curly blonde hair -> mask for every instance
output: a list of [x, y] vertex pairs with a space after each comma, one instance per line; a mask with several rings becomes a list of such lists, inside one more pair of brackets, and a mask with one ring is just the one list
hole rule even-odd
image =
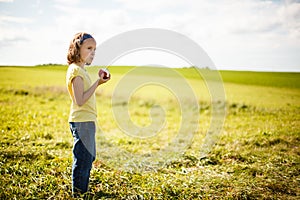
[[80, 47], [85, 39], [92, 38], [94, 38], [89, 34], [84, 32], [80, 32], [76, 34], [75, 33], [74, 37], [70, 43], [68, 51], [67, 58], [68, 64], [77, 63], [79, 63], [81, 61], [80, 48]]

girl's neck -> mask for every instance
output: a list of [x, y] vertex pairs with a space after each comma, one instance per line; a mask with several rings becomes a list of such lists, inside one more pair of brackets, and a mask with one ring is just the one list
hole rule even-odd
[[79, 62], [75, 64], [82, 68], [84, 69], [85, 64], [83, 62]]

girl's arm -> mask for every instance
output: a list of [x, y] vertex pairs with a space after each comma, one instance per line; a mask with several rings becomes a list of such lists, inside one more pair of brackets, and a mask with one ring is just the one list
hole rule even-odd
[[103, 79], [104, 74], [102, 74], [100, 78], [96, 81], [95, 82], [88, 90], [84, 92], [84, 87], [83, 80], [82, 78], [78, 76], [73, 79], [72, 82], [72, 88], [74, 93], [74, 97], [75, 103], [79, 106], [81, 106], [86, 103], [88, 99], [92, 96], [98, 86], [108, 81], [110, 79]]

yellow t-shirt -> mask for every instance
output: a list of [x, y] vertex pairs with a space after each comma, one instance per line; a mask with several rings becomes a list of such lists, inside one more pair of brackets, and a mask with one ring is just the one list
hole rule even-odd
[[91, 96], [85, 104], [81, 106], [79, 106], [75, 103], [73, 90], [72, 87], [72, 79], [78, 76], [82, 77], [84, 85], [84, 91], [88, 90], [91, 87], [92, 83], [89, 75], [87, 71], [79, 66], [73, 63], [68, 67], [68, 68], [66, 76], [66, 82], [68, 91], [70, 96], [72, 100], [70, 112], [68, 121], [71, 122], [81, 122], [92, 121], [96, 121], [97, 116], [96, 103], [95, 93]]

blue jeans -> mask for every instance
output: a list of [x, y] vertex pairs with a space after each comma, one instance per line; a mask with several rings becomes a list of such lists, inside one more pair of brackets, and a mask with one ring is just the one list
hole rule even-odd
[[72, 191], [73, 195], [80, 194], [87, 192], [88, 188], [90, 173], [91, 167], [92, 169], [92, 164], [95, 159], [96, 152], [95, 147], [95, 133], [96, 131], [95, 122], [70, 122], [69, 125], [74, 139], [73, 154], [72, 177]]

